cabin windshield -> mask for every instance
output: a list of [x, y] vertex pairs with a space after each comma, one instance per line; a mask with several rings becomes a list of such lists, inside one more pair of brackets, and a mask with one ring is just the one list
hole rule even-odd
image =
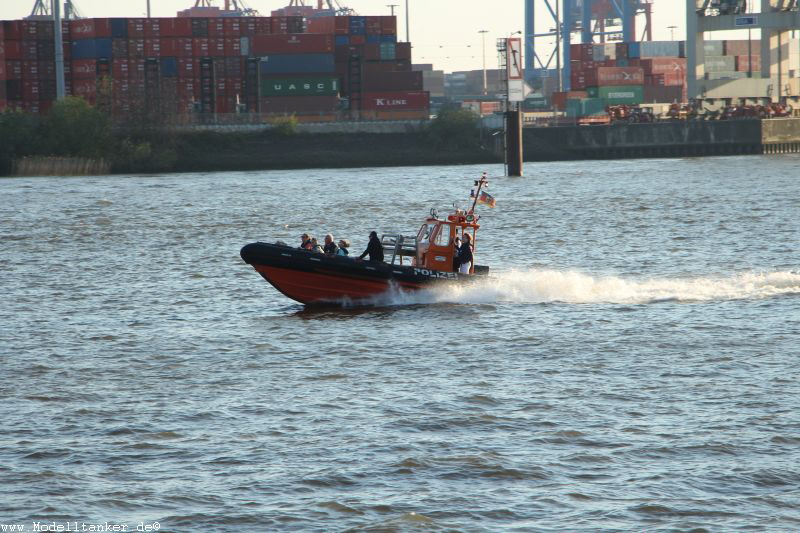
[[428, 224], [423, 224], [418, 232], [417, 237], [417, 244], [427, 244], [430, 236], [431, 228]]
[[451, 229], [449, 224], [439, 224], [439, 230], [436, 234], [435, 239], [435, 246], [448, 246], [450, 239], [450, 231]]

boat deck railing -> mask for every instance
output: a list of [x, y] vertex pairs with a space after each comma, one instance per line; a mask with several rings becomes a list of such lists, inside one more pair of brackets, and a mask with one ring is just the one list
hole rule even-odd
[[403, 258], [408, 257], [413, 259], [417, 257], [417, 252], [418, 248], [416, 236], [404, 236], [400, 234], [388, 235], [384, 234], [381, 239], [381, 243], [383, 247], [385, 256], [391, 256], [390, 264], [403, 264]]

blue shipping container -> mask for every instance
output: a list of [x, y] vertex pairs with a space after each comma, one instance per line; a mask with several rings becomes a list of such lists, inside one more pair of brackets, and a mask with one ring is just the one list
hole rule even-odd
[[112, 58], [112, 43], [111, 38], [99, 38], [97, 39], [86, 39], [76, 40], [72, 42], [72, 59], [87, 59]]
[[124, 18], [112, 18], [110, 20], [111, 32], [112, 38], [128, 38], [128, 19]]
[[381, 43], [381, 36], [379, 35], [368, 35], [366, 38], [366, 42], [369, 44], [377, 44]]
[[178, 73], [177, 58], [173, 57], [166, 57], [160, 59], [160, 65], [161, 75], [164, 77], [177, 77]]
[[350, 34], [366, 34], [366, 16], [350, 16], [349, 19], [349, 26]]
[[338, 46], [345, 46], [349, 45], [349, 37], [347, 36], [342, 35], [338, 35], [336, 36], [335, 37], [335, 45]]
[[389, 60], [396, 60], [396, 43], [380, 43], [380, 59], [384, 61]]
[[396, 43], [397, 37], [396, 35], [381, 35], [380, 38], [380, 42], [383, 43]]
[[260, 63], [260, 72], [263, 74], [290, 74], [313, 73], [322, 73], [333, 72], [335, 68], [334, 56], [331, 54], [280, 54], [278, 55], [271, 55], [262, 57]]

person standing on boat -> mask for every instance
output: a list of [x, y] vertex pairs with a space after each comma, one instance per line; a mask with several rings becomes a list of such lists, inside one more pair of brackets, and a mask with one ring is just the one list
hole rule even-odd
[[369, 255], [369, 261], [378, 261], [383, 262], [384, 260], [383, 248], [376, 232], [372, 231], [369, 236], [369, 241], [367, 249], [360, 255], [358, 259], [363, 259], [367, 255]]
[[454, 245], [453, 266], [453, 270], [458, 271], [460, 265], [459, 258], [459, 253], [461, 244], [461, 240], [459, 236], [454, 237]]
[[330, 255], [336, 255], [338, 251], [338, 248], [334, 241], [334, 238], [332, 234], [327, 234], [325, 237], [325, 244], [323, 247], [323, 253]]
[[470, 272], [473, 260], [473, 253], [470, 234], [464, 233], [463, 238], [463, 242], [458, 252], [457, 258], [459, 265], [458, 271], [462, 274], [469, 274]]

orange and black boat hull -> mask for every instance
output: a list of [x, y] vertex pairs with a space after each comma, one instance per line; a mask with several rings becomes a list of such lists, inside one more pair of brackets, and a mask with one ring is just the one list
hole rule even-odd
[[287, 297], [307, 305], [333, 305], [370, 303], [377, 297], [393, 290], [408, 291], [423, 289], [436, 282], [465, 280], [473, 277], [451, 272], [444, 272], [403, 265], [393, 265], [382, 262], [364, 261], [342, 256], [329, 256], [283, 245], [256, 242], [244, 246], [240, 253], [243, 260], [252, 266], [266, 280]]

